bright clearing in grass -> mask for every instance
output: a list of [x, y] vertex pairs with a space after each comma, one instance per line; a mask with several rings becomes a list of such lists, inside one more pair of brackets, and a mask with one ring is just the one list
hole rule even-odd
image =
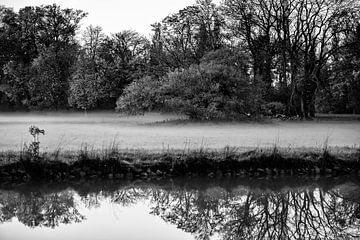
[[28, 132], [29, 125], [34, 125], [46, 130], [46, 135], [40, 138], [42, 151], [52, 151], [60, 148], [64, 150], [78, 150], [86, 145], [97, 150], [107, 148], [115, 142], [119, 148], [144, 149], [150, 150], [179, 149], [220, 148], [227, 146], [248, 147], [252, 148], [261, 147], [271, 147], [275, 145], [282, 147], [322, 147], [326, 141], [329, 146], [341, 146], [358, 147], [360, 143], [360, 121], [353, 120], [289, 121], [241, 122], [189, 122], [178, 120], [184, 118], [175, 115], [151, 113], [143, 116], [122, 116], [116, 113], [108, 112], [96, 113], [1, 113], [0, 118], [0, 150], [20, 150], [22, 145], [31, 141], [31, 137]]

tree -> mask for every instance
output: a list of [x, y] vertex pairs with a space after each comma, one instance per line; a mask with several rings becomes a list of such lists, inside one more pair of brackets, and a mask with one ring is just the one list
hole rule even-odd
[[[252, 115], [258, 111], [260, 107], [260, 102], [257, 97], [255, 84], [251, 82], [243, 62], [246, 57], [241, 53], [237, 56], [229, 57], [227, 50], [217, 50], [216, 52], [212, 52], [205, 56], [199, 65], [191, 65], [189, 68], [176, 70], [168, 73], [165, 77], [160, 80], [153, 79], [149, 77], [138, 80], [136, 80], [125, 89], [124, 95], [120, 97], [117, 103], [117, 109], [123, 112], [140, 113], [154, 109], [177, 112], [188, 116], [192, 119], [234, 119]], [[233, 60], [237, 59], [237, 61], [224, 61], [220, 56], [226, 56]]]
[[88, 26], [84, 32], [82, 37], [83, 45], [79, 54], [78, 52], [76, 70], [72, 76], [69, 83], [70, 85], [68, 98], [69, 106], [85, 110], [97, 107], [100, 101], [106, 98], [107, 91], [106, 90], [106, 81], [104, 73], [106, 69], [104, 61], [99, 54], [104, 43], [105, 37], [100, 27]]
[[115, 108], [115, 103], [117, 99], [122, 93], [124, 88], [134, 80], [145, 76], [147, 69], [147, 65], [149, 57], [149, 41], [138, 33], [130, 30], [126, 30], [113, 35], [105, 40], [101, 47], [100, 56], [103, 62], [106, 89], [107, 93], [106, 93], [108, 101], [110, 102], [111, 108]]
[[[306, 118], [314, 117], [315, 111], [315, 96], [322, 79], [321, 73], [327, 63], [333, 60], [334, 55], [347, 44], [342, 39], [343, 34], [352, 27], [341, 22], [356, 22], [358, 18], [357, 14], [359, 7], [356, 1], [348, 0], [343, 1], [325, 0], [318, 0], [310, 1], [306, 0], [288, 1], [272, 0], [268, 1], [258, 0], [241, 1], [237, 0], [227, 0], [224, 4], [224, 11], [230, 24], [231, 29], [238, 38], [245, 41], [252, 55], [254, 76], [258, 72], [269, 89], [276, 84], [280, 84], [281, 88], [290, 89], [284, 92], [288, 96], [289, 114], [296, 114]], [[337, 44], [333, 44], [335, 39], [339, 40]], [[261, 66], [264, 66], [264, 71], [261, 71]]]
[[86, 110], [96, 107], [100, 101], [104, 98], [105, 93], [103, 87], [104, 80], [104, 76], [100, 73], [96, 73], [88, 74], [85, 72], [77, 71], [72, 77], [70, 82], [69, 97], [68, 101], [70, 106], [81, 109]]
[[[299, 62], [301, 69], [295, 82], [293, 84], [291, 97], [298, 95], [300, 102], [300, 107], [299, 111], [301, 116], [306, 118], [315, 116], [315, 95], [323, 79], [321, 73], [328, 62], [333, 60], [336, 54], [347, 45], [347, 42], [335, 40], [344, 33], [349, 30], [349, 26], [341, 24], [344, 21], [356, 22], [358, 18], [355, 13], [359, 11], [359, 6], [356, 2], [349, 0], [339, 2], [331, 0], [318, 0], [314, 1], [300, 1], [295, 10], [296, 28], [298, 40], [293, 48], [298, 48], [297, 52], [300, 57]], [[290, 73], [294, 75], [297, 73]]]
[[82, 48], [85, 59], [83, 60], [88, 62], [87, 65], [88, 63], [94, 72], [98, 71], [99, 66], [102, 62], [100, 54], [101, 48], [106, 38], [105, 34], [103, 32], [102, 28], [98, 26], [93, 26], [91, 25], [87, 27], [82, 36], [83, 45]]
[[47, 5], [38, 7], [35, 8], [35, 13], [37, 17], [37, 25], [38, 41], [42, 47], [47, 48], [51, 46], [55, 48], [55, 51], [57, 51], [67, 47], [69, 45], [76, 44], [75, 38], [76, 30], [78, 30], [80, 21], [84, 18], [87, 14], [80, 10], [68, 9], [70, 8], [61, 9], [61, 7], [55, 4], [51, 5]]
[[30, 96], [28, 103], [28, 107], [32, 109], [53, 109], [66, 108], [68, 105], [67, 99], [69, 88], [69, 80], [74, 70], [74, 64], [76, 60], [76, 51], [75, 47], [69, 47], [61, 51], [53, 48], [49, 48], [41, 53], [39, 57], [34, 60], [31, 66], [32, 77], [30, 79], [28, 83], [28, 88]]
[[125, 113], [134, 115], [143, 113], [149, 111], [156, 110], [160, 110], [163, 105], [161, 93], [161, 88], [163, 85], [163, 81], [159, 79], [154, 77], [147, 76], [142, 78], [135, 80], [131, 83], [125, 88], [123, 94], [119, 98], [116, 103], [117, 107], [116, 108], [117, 111]]
[[261, 0], [249, 0], [245, 1], [235, 0], [225, 0], [222, 9], [223, 13], [226, 17], [227, 25], [232, 36], [239, 39], [237, 42], [245, 42], [246, 46], [250, 53], [252, 60], [252, 73], [254, 77], [261, 79], [265, 86], [264, 94], [267, 99], [271, 99], [272, 84], [273, 80], [272, 73], [273, 61], [275, 54], [275, 37], [272, 30], [275, 22], [273, 17], [274, 9], [273, 1]]
[[360, 88], [360, 31], [360, 24], [349, 29], [342, 40], [346, 42], [346, 46], [339, 51], [335, 56], [332, 62], [327, 63], [327, 64], [322, 72], [322, 80], [320, 83], [320, 90], [317, 99], [317, 111], [336, 113], [360, 113], [360, 98], [359, 94]]
[[73, 66], [75, 62], [76, 58], [77, 45], [75, 39], [75, 35], [81, 19], [87, 15], [80, 10], [62, 9], [56, 4], [36, 7], [27, 7], [20, 9], [18, 14], [14, 14], [9, 11], [5, 11], [5, 15], [2, 19], [1, 35], [14, 41], [12, 49], [10, 56], [5, 62], [5, 72], [3, 72], [2, 88], [9, 100], [15, 104], [20, 104], [33, 109], [52, 108], [63, 108], [67, 106], [67, 101], [68, 81], [73, 71]]
[[33, 18], [26, 21], [27, 12], [28, 8], [22, 10], [20, 15], [16, 13], [11, 9], [0, 6], [0, 84], [0, 104], [6, 104], [10, 105], [21, 106], [28, 97], [28, 93], [25, 79], [29, 78], [30, 72], [27, 67], [33, 58], [38, 54], [35, 42], [35, 33], [31, 24], [22, 24], [22, 22], [29, 22], [33, 23]]
[[84, 220], [86, 218], [79, 211], [76, 200], [72, 191], [67, 190], [62, 192], [54, 193], [34, 192], [18, 193], [14, 192], [10, 194], [2, 194], [0, 200], [1, 204], [0, 211], [0, 222], [8, 221], [15, 217], [24, 225], [32, 228], [39, 227], [55, 228], [62, 224], [78, 223]]
[[100, 27], [89, 26], [82, 35], [83, 45], [78, 56], [77, 69], [70, 82], [69, 104], [74, 107], [86, 110], [87, 109], [101, 107], [114, 109], [116, 100], [121, 94], [125, 86], [131, 83], [134, 79], [143, 77], [147, 69], [149, 43], [147, 39], [136, 32], [128, 30], [123, 31], [108, 37], [104, 35]]
[[187, 7], [174, 14], [170, 15], [162, 20], [160, 23], [156, 23], [152, 25], [154, 34], [153, 36], [151, 56], [152, 61], [163, 69], [170, 70], [174, 70], [177, 68], [184, 68], [188, 67], [192, 64], [199, 64], [201, 59], [207, 52], [221, 48], [223, 45], [222, 33], [223, 21], [218, 9], [215, 4], [213, 4], [211, 0], [198, 0], [195, 5]]

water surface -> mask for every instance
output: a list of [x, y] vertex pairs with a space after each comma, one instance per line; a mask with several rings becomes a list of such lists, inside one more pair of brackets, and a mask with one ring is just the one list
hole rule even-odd
[[360, 181], [356, 178], [293, 178], [261, 179], [235, 178], [205, 179], [186, 178], [148, 182], [101, 181], [54, 184], [35, 183], [22, 185], [0, 185], [0, 239], [155, 239], [296, 239], [360, 239]]

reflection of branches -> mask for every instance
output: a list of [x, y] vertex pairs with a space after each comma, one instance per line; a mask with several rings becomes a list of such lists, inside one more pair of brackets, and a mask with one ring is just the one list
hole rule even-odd
[[[201, 192], [189, 192], [185, 191], [175, 192], [170, 192], [158, 190], [151, 196], [155, 206], [152, 209], [152, 214], [159, 215], [166, 221], [175, 224], [180, 228], [195, 234], [202, 239], [206, 239], [217, 231], [219, 231], [218, 227], [223, 220], [224, 216], [220, 213], [221, 207], [226, 198], [215, 198], [207, 195]], [[197, 231], [201, 228], [201, 232]]]
[[358, 214], [359, 204], [349, 201], [345, 201], [336, 191], [323, 192], [318, 189], [304, 190], [257, 194], [249, 192], [239, 196], [228, 193], [220, 198], [213, 198], [205, 196], [202, 192], [193, 192], [179, 191], [171, 194], [167, 192], [153, 194], [155, 205], [151, 214], [160, 215], [164, 220], [175, 224], [180, 228], [188, 232], [195, 234], [198, 239], [206, 239], [215, 234], [221, 235], [223, 239], [341, 239], [349, 239], [359, 237], [360, 223]]
[[114, 203], [119, 204], [122, 206], [128, 206], [134, 204], [143, 199], [147, 196], [146, 192], [143, 190], [139, 188], [131, 187], [128, 187], [117, 190], [109, 191], [101, 191], [97, 193], [92, 192], [92, 193], [85, 194], [81, 196], [81, 200], [85, 205], [86, 208], [91, 208], [95, 207], [95, 208], [100, 206], [100, 202], [105, 199], [109, 199], [110, 201]]
[[116, 191], [111, 194], [111, 200], [115, 203], [121, 204], [123, 206], [128, 206], [137, 202], [146, 197], [146, 194], [142, 191], [140, 189], [134, 188], [127, 188], [129, 189], [124, 189]]
[[[218, 236], [225, 240], [246, 239], [355, 239], [360, 237], [360, 213], [359, 188], [351, 189], [335, 189], [326, 191], [316, 188], [293, 189], [276, 192], [266, 192], [250, 191], [245, 188], [232, 192], [219, 187], [202, 190], [188, 190], [180, 188], [170, 190], [157, 187], [140, 187], [128, 186], [120, 189], [102, 190], [80, 195], [80, 200], [87, 208], [98, 207], [105, 199], [125, 207], [140, 201], [148, 201], [151, 207], [151, 214], [155, 215], [185, 231], [192, 233], [198, 239], [209, 239], [213, 236]], [[44, 194], [33, 192], [26, 194], [10, 192], [0, 192], [0, 221], [5, 222], [16, 216], [24, 225], [35, 227], [39, 226], [54, 227], [62, 223], [80, 222], [84, 217], [77, 211], [74, 191], [67, 190], [59, 193]]]
[[72, 191], [63, 192], [46, 195], [31, 193], [26, 195], [22, 194], [9, 194], [4, 198], [0, 198], [2, 208], [1, 209], [1, 221], [10, 220], [11, 218], [16, 216], [20, 222], [27, 226], [33, 227], [42, 226], [54, 228], [60, 224], [66, 224], [83, 221], [84, 217], [79, 212], [76, 207]]
[[16, 209], [16, 205], [14, 204], [16, 199], [14, 195], [10, 194], [1, 193], [0, 196], [1, 201], [0, 202], [0, 223], [10, 221], [11, 219], [15, 214]]
[[99, 194], [93, 193], [89, 193], [89, 194], [82, 196], [81, 197], [81, 201], [85, 206], [85, 207], [90, 209], [91, 208], [96, 208], [100, 207], [100, 203], [101, 197]]

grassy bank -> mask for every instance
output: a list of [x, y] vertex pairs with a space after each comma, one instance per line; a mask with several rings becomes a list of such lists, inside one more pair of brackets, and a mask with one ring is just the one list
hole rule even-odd
[[127, 179], [142, 178], [163, 178], [177, 176], [206, 176], [210, 177], [223, 176], [251, 176], [282, 175], [333, 175], [360, 174], [360, 150], [356, 148], [336, 148], [314, 149], [305, 148], [293, 149], [270, 148], [266, 149], [242, 150], [227, 147], [221, 150], [200, 150], [152, 152], [143, 150], [133, 151], [128, 150], [108, 149], [101, 151], [89, 151], [85, 149], [77, 152], [61, 152], [43, 153], [35, 157], [26, 152], [1, 152], [0, 181], [26, 181], [35, 180], [66, 181], [70, 179], [121, 178]]

